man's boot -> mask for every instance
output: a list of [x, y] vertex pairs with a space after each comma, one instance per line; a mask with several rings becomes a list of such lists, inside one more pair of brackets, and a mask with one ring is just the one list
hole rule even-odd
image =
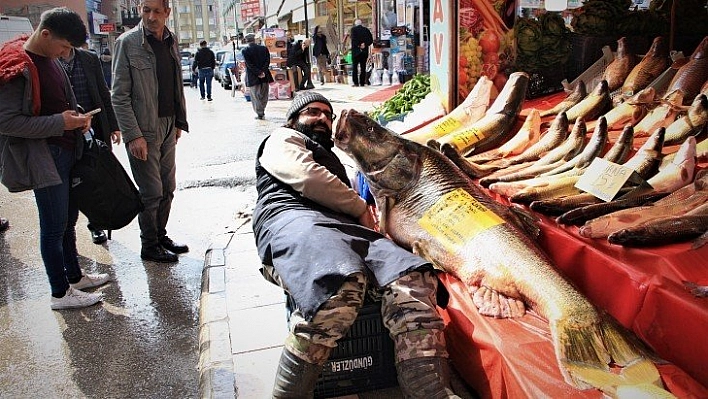
[[406, 398], [436, 399], [451, 398], [459, 398], [450, 387], [450, 370], [447, 358], [439, 357], [420, 357], [402, 361], [396, 364], [399, 385]]
[[317, 365], [309, 363], [293, 354], [288, 349], [284, 348], [282, 352], [275, 379], [272, 398], [313, 398], [315, 386], [322, 369], [322, 365]]

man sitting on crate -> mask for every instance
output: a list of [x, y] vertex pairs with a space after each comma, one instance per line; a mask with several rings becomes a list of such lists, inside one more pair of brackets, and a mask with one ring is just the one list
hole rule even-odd
[[295, 97], [286, 114], [287, 124], [275, 130], [259, 147], [256, 164], [258, 198], [253, 217], [255, 238], [265, 277], [285, 289], [294, 301], [295, 308], [291, 316], [290, 333], [286, 340], [277, 371], [273, 394], [275, 398], [312, 397], [320, 373], [332, 350], [353, 324], [363, 303], [367, 285], [381, 290], [383, 320], [394, 342], [399, 385], [407, 396], [419, 398], [441, 398], [456, 397], [450, 388], [450, 374], [443, 332], [444, 324], [436, 308], [437, 277], [427, 261], [401, 248], [374, 230], [374, 220], [365, 202], [351, 187], [344, 166], [333, 152], [332, 125], [335, 118], [330, 101], [319, 93], [309, 92]]

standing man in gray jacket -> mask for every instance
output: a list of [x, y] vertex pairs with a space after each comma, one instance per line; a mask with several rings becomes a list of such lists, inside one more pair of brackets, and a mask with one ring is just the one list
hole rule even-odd
[[177, 262], [178, 254], [189, 252], [187, 245], [177, 243], [167, 236], [166, 228], [176, 185], [176, 174], [175, 156], [177, 142], [183, 130], [188, 131], [180, 58], [175, 37], [165, 25], [170, 13], [169, 0], [143, 0], [140, 6], [142, 20], [136, 27], [122, 34], [115, 43], [113, 66], [112, 102], [129, 156], [130, 166], [145, 208], [138, 216], [141, 233], [141, 259], [165, 263]]

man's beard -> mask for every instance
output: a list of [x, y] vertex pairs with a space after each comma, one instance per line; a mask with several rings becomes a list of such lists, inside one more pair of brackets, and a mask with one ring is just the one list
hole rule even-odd
[[335, 146], [332, 137], [332, 130], [324, 122], [316, 121], [316, 122], [308, 124], [297, 122], [295, 124], [294, 129], [302, 133], [327, 149], [330, 150]]

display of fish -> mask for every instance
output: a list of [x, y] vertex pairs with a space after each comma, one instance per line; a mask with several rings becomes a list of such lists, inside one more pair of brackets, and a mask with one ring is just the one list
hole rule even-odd
[[568, 383], [582, 389], [591, 388], [583, 374], [585, 369], [609, 372], [609, 363], [623, 367], [646, 358], [637, 340], [600, 313], [578, 290], [561, 275], [538, 245], [518, 226], [509, 208], [493, 200], [446, 157], [433, 149], [404, 139], [355, 110], [344, 110], [340, 116], [335, 135], [335, 145], [353, 159], [367, 180], [377, 203], [382, 231], [397, 243], [423, 256], [443, 270], [455, 276], [468, 286], [474, 303], [482, 314], [495, 317], [522, 317], [527, 305], [549, 321], [552, 342], [560, 371]]
[[529, 112], [523, 124], [517, 133], [505, 143], [498, 147], [482, 153], [467, 157], [468, 162], [482, 163], [521, 154], [526, 149], [537, 142], [541, 134], [541, 118], [540, 113], [537, 109], [533, 108]]
[[694, 177], [696, 162], [696, 138], [690, 135], [680, 147], [672, 161], [656, 174], [647, 180], [648, 185], [640, 185], [622, 198], [628, 198], [634, 196], [652, 192], [663, 193], [669, 193], [692, 182]]
[[[482, 166], [489, 168], [487, 173], [474, 175], [466, 170], [465, 162], [454, 162], [471, 177], [481, 177], [480, 182], [483, 186], [487, 186], [484, 176], [491, 178], [496, 177], [495, 173], [504, 174], [508, 171], [515, 165], [534, 162], [541, 158], [544, 154], [561, 144], [567, 138], [569, 125], [565, 112], [560, 112], [554, 119], [551, 125], [541, 136], [538, 142], [528, 148], [519, 155], [491, 163], [494, 165], [483, 164]], [[443, 152], [452, 159], [456, 158], [456, 151]], [[514, 169], [519, 170], [521, 166]], [[526, 167], [526, 164], [521, 167]]]
[[680, 90], [685, 93], [684, 104], [694, 99], [696, 95], [700, 93], [702, 86], [708, 79], [708, 36], [706, 36], [696, 48], [690, 57], [687, 63], [680, 67], [672, 79], [669, 85], [668, 92], [675, 90]]
[[[584, 205], [576, 208], [570, 209], [558, 216], [556, 220], [559, 224], [581, 226], [589, 220], [621, 210], [646, 205], [651, 203], [666, 196], [668, 193], [660, 193], [652, 192], [634, 196], [630, 198], [618, 199], [606, 202], [600, 202]], [[623, 192], [628, 193], [632, 189], [628, 189]]]
[[665, 40], [659, 36], [654, 39], [649, 49], [642, 59], [636, 64], [621, 87], [621, 94], [626, 98], [630, 97], [645, 88], [669, 67], [671, 61], [669, 55], [669, 49]]
[[487, 76], [481, 75], [472, 90], [461, 104], [449, 113], [434, 121], [410, 133], [404, 134], [404, 137], [422, 144], [426, 144], [430, 139], [436, 139], [454, 131], [462, 127], [475, 122], [483, 117], [489, 105], [491, 96], [492, 82]]
[[661, 218], [644, 223], [639, 225], [626, 228], [611, 233], [608, 237], [609, 243], [630, 247], [641, 247], [658, 246], [691, 240], [701, 236], [708, 230], [708, 215], [704, 214], [702, 215], [689, 215], [674, 217]]
[[[549, 171], [541, 173], [539, 176], [523, 180], [507, 181], [500, 181], [489, 185], [489, 189], [494, 192], [511, 198], [523, 191], [533, 190], [533, 187], [544, 187], [545, 198], [551, 198], [547, 191], [549, 187], [553, 187], [554, 193], [560, 191], [567, 195], [573, 194], [579, 192], [579, 190], [560, 190], [559, 183], [555, 181], [562, 178], [567, 185], [569, 181], [568, 177], [577, 177], [581, 175], [585, 169], [589, 166], [593, 159], [599, 156], [604, 149], [607, 141], [608, 133], [606, 124], [602, 116], [587, 144], [580, 153], [568, 161], [562, 163]], [[529, 201], [542, 198], [532, 197]]]
[[617, 42], [617, 50], [614, 59], [607, 66], [602, 75], [602, 79], [607, 81], [609, 89], [611, 92], [621, 88], [629, 74], [638, 62], [638, 58], [634, 53], [630, 52], [626, 44], [626, 37], [621, 37]]
[[[534, 211], [550, 216], [559, 216], [568, 211], [590, 205], [603, 203], [603, 200], [590, 193], [583, 192], [582, 193], [549, 199], [539, 200], [534, 201], [529, 204], [529, 208]], [[618, 195], [628, 192], [632, 188], [624, 187], [619, 191]]]
[[585, 121], [581, 118], [575, 123], [573, 128], [567, 138], [559, 145], [545, 154], [536, 161], [531, 163], [527, 167], [520, 170], [511, 171], [506, 174], [501, 174], [494, 176], [487, 176], [480, 184], [487, 186], [493, 183], [514, 181], [536, 177], [542, 173], [554, 169], [572, 159], [580, 153], [585, 145], [585, 137], [587, 131]]
[[563, 197], [582, 193], [582, 190], [575, 187], [581, 176], [576, 175], [572, 176], [565, 176], [554, 179], [546, 184], [531, 186], [519, 191], [508, 198], [511, 202], [523, 204], [529, 204], [534, 201]]
[[643, 89], [629, 99], [615, 106], [603, 115], [607, 121], [608, 129], [616, 129], [628, 123], [634, 125], [646, 116], [649, 111], [655, 104], [656, 91], [651, 87]]
[[661, 161], [665, 132], [665, 128], [656, 129], [652, 135], [647, 140], [635, 153], [632, 157], [628, 160], [623, 165], [637, 172], [638, 176], [645, 180], [654, 175], [657, 171]]
[[662, 99], [660, 104], [648, 112], [649, 113], [634, 126], [635, 137], [645, 137], [660, 127], [666, 127], [674, 122], [682, 110], [683, 94], [682, 90], [675, 90]]
[[605, 238], [614, 232], [656, 219], [665, 217], [669, 215], [682, 215], [708, 202], [708, 191], [704, 190], [698, 190], [686, 198], [686, 192], [691, 192], [690, 184], [683, 188], [657, 201], [651, 205], [641, 206], [617, 211], [595, 218], [588, 220], [579, 230], [579, 234], [584, 237], [591, 238]]
[[476, 122], [461, 128], [427, 144], [441, 149], [445, 146], [449, 146], [464, 156], [480, 153], [496, 147], [508, 139], [512, 133], [525, 98], [530, 76], [524, 72], [514, 72], [510, 76], [498, 96], [482, 118]]
[[540, 115], [542, 117], [556, 115], [562, 112], [566, 111], [578, 103], [588, 95], [586, 85], [581, 79], [573, 90], [561, 101], [553, 107], [547, 110], [542, 111]]
[[708, 127], [708, 97], [704, 94], [698, 94], [695, 98], [685, 114], [666, 127], [665, 140], [665, 145], [670, 145], [682, 143], [688, 136], [696, 136], [705, 131]]
[[612, 107], [612, 101], [607, 82], [608, 81], [602, 80], [597, 85], [591, 93], [590, 93], [578, 103], [566, 111], [566, 115], [570, 123], [581, 117], [586, 121], [594, 120], [595, 119], [609, 111]]

